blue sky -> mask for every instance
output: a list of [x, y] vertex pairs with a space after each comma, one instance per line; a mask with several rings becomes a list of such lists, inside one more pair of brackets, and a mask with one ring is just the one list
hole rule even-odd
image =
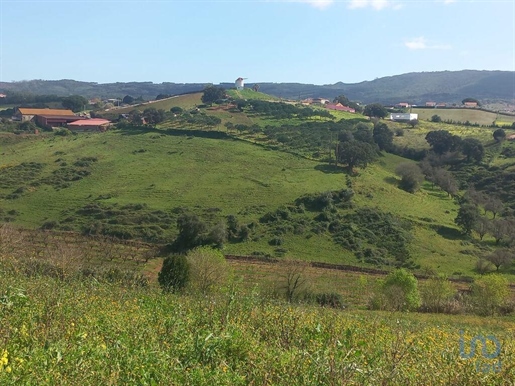
[[196, 1], [84, 1], [64, 0], [48, 1], [0, 0], [0, 81], [39, 79], [71, 79], [103, 83], [132, 81], [217, 83], [234, 81], [239, 76], [248, 78], [248, 82], [295, 82], [321, 84], [351, 83], [410, 72], [471, 69], [484, 70], [515, 70], [515, 0], [487, 1], [441, 0], [411, 1], [378, 0], [218, 1], [214, 0]]

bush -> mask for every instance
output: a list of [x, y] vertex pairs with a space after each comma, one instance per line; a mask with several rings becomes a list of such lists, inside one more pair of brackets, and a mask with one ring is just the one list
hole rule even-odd
[[425, 282], [421, 287], [420, 294], [421, 292], [422, 308], [424, 311], [438, 313], [450, 311], [451, 305], [455, 291], [451, 283], [446, 278], [440, 277], [433, 277]]
[[158, 275], [158, 281], [164, 292], [177, 292], [183, 289], [187, 284], [189, 280], [190, 270], [187, 259], [184, 255], [173, 255], [165, 258], [161, 269]]
[[417, 280], [411, 272], [401, 268], [396, 270], [389, 274], [381, 285], [379, 298], [382, 304], [381, 308], [397, 311], [412, 311], [417, 309], [420, 307], [421, 303]]
[[479, 279], [474, 282], [471, 287], [472, 293], [472, 301], [474, 310], [477, 314], [485, 316], [488, 315], [494, 315], [499, 312], [502, 306], [506, 304], [509, 296], [508, 280], [504, 277], [496, 274], [490, 274]]
[[340, 294], [336, 293], [320, 293], [315, 296], [315, 300], [320, 306], [341, 309], [345, 308], [345, 307], [342, 296]]
[[202, 247], [198, 247], [192, 250], [187, 254], [186, 258], [190, 268], [190, 285], [193, 290], [202, 294], [206, 294], [222, 287], [226, 284], [230, 276], [230, 269], [222, 253], [218, 250], [206, 246]]

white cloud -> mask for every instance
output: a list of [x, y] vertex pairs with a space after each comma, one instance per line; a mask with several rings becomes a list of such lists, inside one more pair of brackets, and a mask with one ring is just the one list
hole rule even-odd
[[446, 5], [453, 3], [457, 2], [455, 1], [457, 0], [439, 0], [442, 2]]
[[289, 2], [305, 3], [310, 5], [316, 8], [323, 9], [327, 8], [335, 2], [334, 0], [292, 0]]
[[350, 0], [348, 6], [350, 9], [354, 9], [365, 8], [370, 7], [378, 11], [390, 7], [396, 9], [400, 9], [400, 4], [395, 1], [385, 0]]
[[452, 48], [450, 45], [446, 44], [437, 44], [429, 41], [424, 37], [417, 37], [412, 39], [405, 41], [404, 45], [409, 49], [412, 50], [422, 50], [429, 49], [444, 50], [448, 50]]

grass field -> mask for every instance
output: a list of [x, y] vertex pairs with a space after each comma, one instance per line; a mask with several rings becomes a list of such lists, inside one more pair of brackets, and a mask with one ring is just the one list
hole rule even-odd
[[413, 108], [411, 113], [417, 113], [419, 116], [419, 120], [423, 120], [425, 121], [430, 120], [433, 115], [439, 115], [444, 122], [448, 120], [458, 122], [464, 122], [468, 121], [471, 123], [476, 123], [480, 125], [492, 125], [492, 123], [498, 121], [502, 124], [511, 125], [515, 120], [515, 116], [494, 113], [492, 112], [483, 111], [476, 109], [427, 109]]
[[[59, 280], [46, 277], [29, 277], [10, 271], [4, 263], [1, 271], [4, 288], [0, 305], [0, 384], [5, 385], [33, 384], [44, 385], [112, 385], [117, 384], [166, 385], [337, 385], [341, 384], [354, 385], [506, 385], [514, 382], [515, 347], [513, 341], [515, 323], [512, 316], [484, 318], [465, 315], [446, 315], [335, 310], [305, 305], [292, 305], [264, 297], [251, 286], [233, 286], [223, 293], [206, 297], [164, 294], [156, 288], [135, 288], [86, 280]], [[470, 352], [470, 343], [474, 336], [488, 336], [487, 353], [495, 353], [494, 338], [501, 347], [494, 359], [482, 357], [478, 347], [471, 359], [464, 356]]]

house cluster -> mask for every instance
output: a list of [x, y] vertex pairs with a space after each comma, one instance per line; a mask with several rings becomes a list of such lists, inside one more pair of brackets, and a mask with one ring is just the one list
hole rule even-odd
[[351, 113], [355, 113], [355, 109], [352, 108], [344, 105], [340, 103], [331, 103], [330, 99], [320, 98], [310, 98], [303, 100], [301, 103], [305, 105], [319, 105], [323, 106], [328, 109], [332, 110], [349, 112]]
[[55, 109], [21, 108], [17, 108], [13, 117], [14, 120], [24, 122], [31, 121], [44, 128], [67, 127], [69, 130], [78, 132], [95, 131], [103, 132], [107, 130], [111, 123], [109, 120], [94, 118], [88, 118], [84, 116], [78, 116], [70, 110], [62, 109]]

